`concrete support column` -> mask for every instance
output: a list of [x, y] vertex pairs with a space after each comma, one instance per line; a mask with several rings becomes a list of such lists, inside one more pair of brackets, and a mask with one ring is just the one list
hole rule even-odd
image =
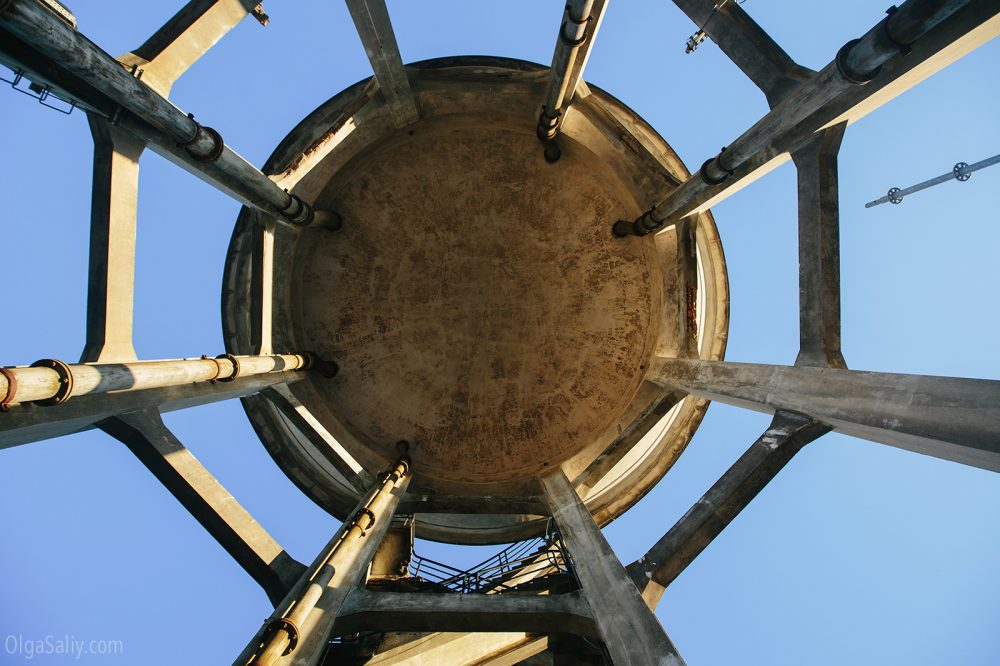
[[139, 159], [145, 147], [144, 142], [95, 115], [89, 115], [88, 119], [95, 144], [92, 193], [86, 340], [81, 362], [102, 362], [131, 361], [137, 359], [132, 340], [135, 246], [136, 232]]
[[293, 664], [297, 666], [315, 666], [323, 656], [330, 633], [349, 593], [361, 582], [382, 539], [389, 528], [400, 499], [405, 492], [411, 478], [408, 459], [402, 457], [373, 487], [281, 603], [234, 663], [241, 665]]
[[651, 609], [655, 607], [667, 586], [714, 540], [778, 473], [798, 451], [810, 442], [829, 431], [829, 427], [800, 415], [778, 412], [769, 427], [692, 508], [641, 558], [626, 568]]
[[828, 368], [796, 367], [658, 358], [651, 364], [648, 379], [704, 398], [770, 413], [780, 410], [802, 414], [831, 426], [835, 431], [908, 450], [1000, 472], [1000, 381], [856, 371]]
[[607, 0], [571, 0], [566, 4], [552, 61], [550, 79], [536, 131], [539, 139], [546, 145], [545, 156], [550, 161], [559, 160], [560, 152], [554, 141], [559, 132], [566, 112], [582, 79], [583, 71], [606, 8]]
[[293, 370], [315, 368], [329, 376], [336, 374], [336, 366], [319, 360], [311, 354], [299, 355], [237, 356], [226, 354], [215, 358], [183, 359], [160, 361], [137, 361], [125, 363], [68, 364], [52, 359], [43, 359], [28, 367], [6, 368], [0, 376], [0, 402], [8, 410], [16, 404], [31, 402], [45, 406], [59, 405], [74, 397], [112, 392], [120, 393], [181, 385], [200, 382], [231, 382], [239, 377]]
[[628, 665], [647, 666], [651, 664], [680, 665], [684, 663], [658, 621], [649, 609], [628, 574], [607, 542], [570, 482], [561, 470], [540, 480], [550, 511], [569, 552], [573, 567], [585, 597], [593, 609], [598, 629], [614, 664], [618, 666]]
[[252, 351], [256, 354], [271, 354], [273, 350], [272, 340], [273, 326], [273, 291], [275, 218], [257, 213], [251, 227], [253, 236], [252, 243], [251, 278], [253, 284], [251, 288], [251, 338]]
[[81, 395], [56, 409], [34, 404], [22, 404], [6, 413], [0, 413], [0, 449], [42, 440], [91, 429], [97, 422], [121, 414], [155, 408], [162, 412], [172, 411], [255, 394], [265, 387], [296, 382], [304, 376], [297, 370], [283, 370], [269, 373], [238, 377], [231, 382], [213, 382], [187, 383], [145, 390]]
[[286, 595], [305, 570], [305, 566], [291, 558], [179, 441], [166, 427], [155, 409], [121, 415], [101, 422], [97, 426], [125, 444], [154, 475], [261, 586], [275, 605]]
[[792, 154], [798, 177], [800, 348], [795, 365], [847, 368], [841, 350], [839, 219], [838, 154], [847, 122], [842, 122], [820, 133], [814, 141]]
[[419, 111], [405, 71], [386, 5], [384, 0], [347, 0], [347, 5], [370, 62], [394, 123], [398, 127], [404, 127], [419, 120]]

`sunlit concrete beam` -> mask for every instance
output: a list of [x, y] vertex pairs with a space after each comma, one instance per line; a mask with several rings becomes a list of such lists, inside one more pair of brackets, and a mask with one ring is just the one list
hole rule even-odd
[[781, 410], [805, 415], [829, 425], [837, 432], [944, 459], [1000, 472], [1000, 381], [989, 380], [856, 371], [838, 369], [657, 358], [651, 365], [648, 379], [704, 398], [769, 413]]

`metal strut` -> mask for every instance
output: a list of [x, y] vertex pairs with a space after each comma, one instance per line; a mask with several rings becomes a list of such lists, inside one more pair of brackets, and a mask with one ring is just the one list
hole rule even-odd
[[964, 162], [958, 162], [949, 172], [904, 189], [896, 187], [890, 188], [884, 197], [865, 203], [865, 208], [870, 208], [888, 202], [894, 204], [902, 203], [904, 197], [939, 184], [953, 180], [964, 182], [970, 179], [973, 172], [989, 167], [1000, 162], [1000, 153], [971, 165]]

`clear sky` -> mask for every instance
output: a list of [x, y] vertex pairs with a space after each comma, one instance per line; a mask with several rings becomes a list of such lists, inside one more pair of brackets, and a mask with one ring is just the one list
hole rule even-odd
[[[1000, 475], [837, 435], [829, 435], [808, 446], [669, 588], [656, 614], [689, 664], [961, 664], [991, 666], [1000, 663]], [[78, 663], [229, 664], [271, 609], [263, 593], [122, 445], [100, 432], [87, 432], [0, 452], [0, 638], [121, 640], [124, 656], [87, 656]], [[991, 42], [847, 130], [841, 154], [841, 228], [844, 356], [853, 369], [1000, 379], [996, 259], [1000, 228], [1000, 166], [916, 195], [899, 206], [862, 207], [894, 185], [903, 187], [1000, 152], [999, 42]], [[92, 148], [84, 114], [60, 115], [11, 90], [0, 90], [0, 247], [5, 285], [0, 300], [0, 364], [19, 366], [47, 356], [75, 361], [83, 347]], [[265, 2], [272, 21], [266, 28], [247, 18], [176, 84], [172, 100], [224, 134], [228, 144], [258, 166], [292, 126], [327, 98], [372, 72], [342, 1]], [[613, 0], [597, 40], [585, 77], [630, 105], [667, 139], [691, 168], [713, 155], [767, 111], [764, 98], [710, 41], [686, 57], [683, 44], [695, 28], [668, 0]], [[221, 353], [220, 298], [223, 261], [239, 205], [149, 151], [141, 159], [134, 346], [144, 360]], [[714, 209], [729, 267], [732, 310], [728, 360], [792, 364], [798, 345], [795, 173], [789, 163]], [[308, 563], [339, 525], [286, 480], [259, 443], [237, 401], [166, 415], [166, 423], [293, 557]], [[388, 4], [405, 62], [456, 54], [497, 54], [549, 64], [564, 2], [527, 0], [503, 3], [394, 0]], [[638, 557], [714, 482], [767, 425], [770, 417], [714, 403], [684, 456], [652, 493], [604, 531], [624, 563]], [[884, 6], [860, 0], [778, 2], [750, 0], [743, 6], [800, 63], [818, 70], [847, 42], [880, 20]], [[180, 1], [77, 0], [69, 3], [84, 34], [113, 55], [135, 48], [182, 5]], [[471, 562], [482, 557], [419, 543], [418, 551]], [[72, 658], [48, 656], [29, 663], [73, 663]], [[23, 663], [16, 657], [0, 646], [0, 663]]]

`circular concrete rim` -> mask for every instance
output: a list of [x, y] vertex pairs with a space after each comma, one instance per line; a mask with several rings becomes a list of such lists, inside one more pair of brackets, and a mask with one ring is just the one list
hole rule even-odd
[[[706, 412], [707, 402], [688, 397], [653, 426], [638, 447], [643, 452], [615, 468], [616, 482], [595, 488], [579, 487], [596, 519], [602, 526], [622, 513], [649, 491], [678, 457]], [[354, 508], [360, 494], [346, 482], [280, 414], [263, 393], [243, 399], [250, 420], [274, 460], [302, 491], [335, 516], [343, 518]], [[346, 89], [314, 111], [285, 138], [265, 165], [265, 171], [286, 178], [333, 129], [362, 116], [371, 124], [385, 123], [387, 114], [371, 78]], [[720, 360], [724, 353], [728, 324], [728, 287], [724, 259], [716, 228], [709, 213], [698, 215], [700, 357]], [[418, 514], [418, 537], [458, 543], [502, 543], [533, 536], [544, 530], [544, 521], [533, 515]], [[234, 353], [250, 353], [249, 289], [252, 212], [244, 208], [237, 223], [226, 261], [223, 296], [223, 322], [227, 349]], [[548, 69], [530, 63], [502, 58], [456, 57], [423, 62], [407, 66], [417, 94], [421, 94], [420, 77], [429, 75], [436, 80], [499, 80], [527, 86], [544, 86]], [[681, 182], [689, 175], [677, 156], [654, 130], [614, 97], [592, 88], [592, 94], [576, 101], [576, 108], [610, 119], [618, 131], [627, 128], [632, 142], [653, 152], [640, 167], [657, 169]], [[596, 443], [562, 466], [570, 478], [577, 481], [587, 462], [602, 450]], [[292, 191], [309, 200], [313, 199], [301, 180], [292, 179]], [[381, 468], [387, 461], [366, 459], [365, 466], [373, 472]], [[276, 248], [286, 230], [277, 228]], [[649, 239], [627, 239], [621, 242], [649, 242]], [[538, 494], [522, 487], [519, 494]], [[631, 411], [637, 414], [643, 406], [637, 403]], [[572, 135], [572, 126], [567, 121], [566, 135]]]

